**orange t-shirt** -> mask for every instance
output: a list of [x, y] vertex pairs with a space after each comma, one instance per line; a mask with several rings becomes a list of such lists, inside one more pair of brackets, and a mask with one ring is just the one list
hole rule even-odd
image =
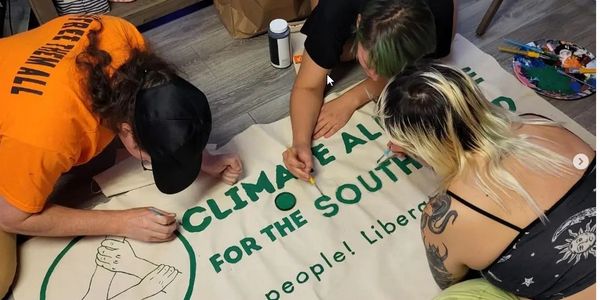
[[[76, 56], [88, 45], [87, 33], [101, 25], [94, 17], [67, 15], [55, 19], [33, 30], [1, 39], [0, 74], [0, 196], [15, 207], [25, 212], [32, 213], [40, 212], [59, 177], [74, 166], [86, 163], [98, 154], [111, 142], [115, 135], [112, 131], [100, 124], [99, 118], [92, 113], [90, 102], [82, 83], [86, 79], [75, 63]], [[111, 71], [122, 65], [129, 56], [132, 48], [144, 49], [144, 38], [133, 25], [117, 17], [101, 16], [102, 28], [99, 46], [112, 56]]]

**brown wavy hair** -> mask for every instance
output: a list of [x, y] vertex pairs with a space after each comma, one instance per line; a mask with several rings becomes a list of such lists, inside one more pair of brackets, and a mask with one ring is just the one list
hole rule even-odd
[[110, 53], [99, 48], [99, 42], [103, 28], [101, 20], [96, 17], [96, 21], [100, 23], [100, 27], [89, 31], [87, 35], [89, 42], [88, 46], [76, 57], [76, 66], [85, 73], [83, 86], [90, 98], [92, 111], [101, 119], [102, 124], [117, 134], [120, 130], [120, 124], [127, 123], [132, 126], [134, 138], [138, 142], [135, 128], [134, 115], [136, 98], [139, 91], [170, 81], [175, 74], [174, 68], [151, 51], [132, 48], [128, 59], [110, 76], [108, 71], [112, 60]]

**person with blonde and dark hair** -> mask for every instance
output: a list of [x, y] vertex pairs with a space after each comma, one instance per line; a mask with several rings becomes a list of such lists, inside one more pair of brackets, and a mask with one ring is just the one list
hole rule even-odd
[[[379, 95], [389, 78], [423, 57], [440, 58], [449, 54], [453, 37], [455, 13], [453, 0], [320, 0], [302, 28], [302, 32], [307, 35], [302, 63], [291, 93], [290, 104], [290, 113], [293, 135], [292, 145], [283, 153], [284, 163], [289, 170], [300, 179], [307, 180], [313, 164], [311, 150], [312, 140], [324, 137], [328, 138], [344, 126], [356, 110]], [[329, 71], [341, 61], [348, 60], [356, 58], [360, 63], [368, 78], [336, 99], [324, 104], [324, 92]]]
[[[433, 277], [442, 289], [447, 289], [436, 299], [518, 299], [514, 296], [536, 299], [591, 299], [595, 292], [595, 151], [578, 137], [558, 124], [540, 116], [517, 116], [488, 102], [475, 83], [463, 72], [448, 66], [435, 64], [416, 66], [393, 78], [385, 88], [377, 104], [379, 114], [384, 128], [391, 141], [389, 147], [396, 153], [409, 155], [429, 166], [442, 178], [439, 192], [431, 198], [422, 215], [421, 226], [424, 245]], [[585, 170], [574, 168], [572, 160], [577, 154], [588, 156], [592, 162]], [[483, 278], [454, 285], [466, 278], [470, 270], [478, 271]]]

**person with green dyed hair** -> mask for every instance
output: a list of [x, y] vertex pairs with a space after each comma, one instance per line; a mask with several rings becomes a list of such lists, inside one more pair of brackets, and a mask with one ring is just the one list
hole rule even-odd
[[[312, 139], [329, 138], [347, 123], [354, 111], [379, 95], [390, 78], [422, 58], [440, 58], [449, 54], [454, 33], [455, 3], [451, 0], [311, 0], [314, 9], [301, 30], [307, 37], [301, 66], [291, 93], [290, 104], [290, 112], [293, 134], [293, 144], [283, 154], [284, 163], [289, 171], [299, 178], [308, 181], [313, 164], [311, 151]], [[335, 100], [324, 104], [324, 92], [330, 70], [340, 62], [355, 59], [359, 61], [368, 78]]]

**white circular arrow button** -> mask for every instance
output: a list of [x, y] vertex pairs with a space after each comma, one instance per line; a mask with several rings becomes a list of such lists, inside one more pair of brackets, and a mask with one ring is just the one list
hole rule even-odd
[[589, 159], [587, 155], [580, 153], [576, 155], [575, 155], [573, 159], [573, 166], [579, 170], [583, 170], [587, 168], [590, 162], [589, 163]]

